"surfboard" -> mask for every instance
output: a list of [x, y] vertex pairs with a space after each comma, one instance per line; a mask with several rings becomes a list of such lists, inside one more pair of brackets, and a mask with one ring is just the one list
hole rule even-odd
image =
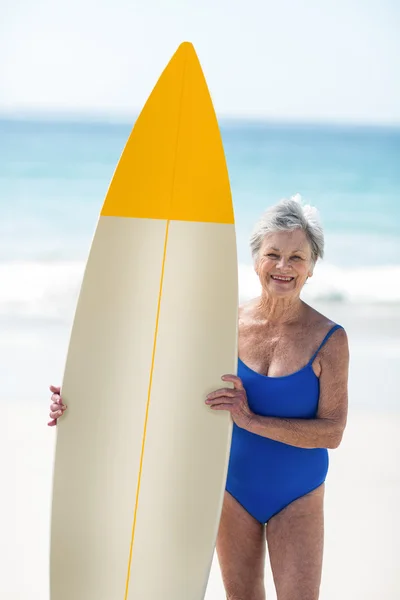
[[215, 546], [223, 499], [233, 422], [228, 411], [212, 411], [205, 403], [206, 393], [225, 385], [220, 376], [237, 371], [237, 314], [238, 294], [235, 226], [229, 179], [219, 127], [204, 75], [192, 44], [183, 42], [165, 68], [135, 124], [114, 173], [95, 230], [77, 304], [67, 353], [61, 393], [68, 409], [57, 425], [53, 475], [50, 552], [50, 600], [200, 600], [204, 597]]

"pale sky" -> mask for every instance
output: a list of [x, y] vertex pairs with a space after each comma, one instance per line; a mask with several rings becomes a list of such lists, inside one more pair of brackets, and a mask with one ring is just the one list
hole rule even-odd
[[121, 116], [134, 114], [141, 109], [163, 69], [181, 42], [187, 40], [193, 43], [202, 64], [218, 116], [239, 116], [275, 118], [280, 120], [349, 121], [400, 124], [400, 2], [395, 0], [70, 0], [0, 0], [0, 112], [37, 111], [72, 112]]

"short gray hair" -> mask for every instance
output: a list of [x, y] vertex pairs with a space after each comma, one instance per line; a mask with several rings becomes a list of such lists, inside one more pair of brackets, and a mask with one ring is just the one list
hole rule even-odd
[[314, 264], [318, 258], [323, 258], [324, 252], [324, 235], [318, 212], [316, 208], [309, 205], [303, 205], [299, 193], [288, 199], [282, 199], [275, 205], [266, 210], [256, 225], [250, 238], [250, 247], [253, 259], [256, 261], [264, 238], [267, 234], [279, 231], [292, 231], [296, 229], [302, 229], [305, 233], [311, 246], [312, 258]]

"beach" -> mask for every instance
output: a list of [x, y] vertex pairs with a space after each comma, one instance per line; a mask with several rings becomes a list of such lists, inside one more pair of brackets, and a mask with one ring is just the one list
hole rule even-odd
[[[400, 593], [397, 558], [400, 554], [400, 471], [397, 466], [400, 453], [400, 416], [398, 408], [400, 341], [400, 310], [393, 308], [374, 313], [374, 307], [361, 311], [352, 307], [325, 305], [317, 307], [345, 326], [349, 336], [351, 354], [349, 420], [342, 443], [338, 449], [330, 452], [330, 468], [326, 485], [325, 549], [321, 595], [321, 600], [396, 600]], [[46, 426], [50, 394], [46, 386], [60, 383], [69, 335], [69, 325], [57, 323], [50, 324], [13, 322], [9, 321], [0, 342], [2, 387], [1, 408], [5, 419], [0, 422], [1, 466], [3, 475], [1, 523], [2, 538], [1, 549], [2, 573], [0, 580], [0, 597], [9, 600], [48, 600], [48, 571], [52, 470], [56, 430]], [[218, 563], [214, 558], [205, 600], [221, 600], [225, 598]], [[270, 570], [267, 562], [266, 569], [267, 599], [275, 598]]]

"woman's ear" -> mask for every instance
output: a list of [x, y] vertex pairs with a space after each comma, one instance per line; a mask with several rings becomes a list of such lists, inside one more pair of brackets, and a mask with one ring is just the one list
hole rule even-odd
[[308, 277], [312, 277], [313, 275], [315, 265], [317, 261], [317, 260], [313, 261], [312, 261], [308, 275]]

